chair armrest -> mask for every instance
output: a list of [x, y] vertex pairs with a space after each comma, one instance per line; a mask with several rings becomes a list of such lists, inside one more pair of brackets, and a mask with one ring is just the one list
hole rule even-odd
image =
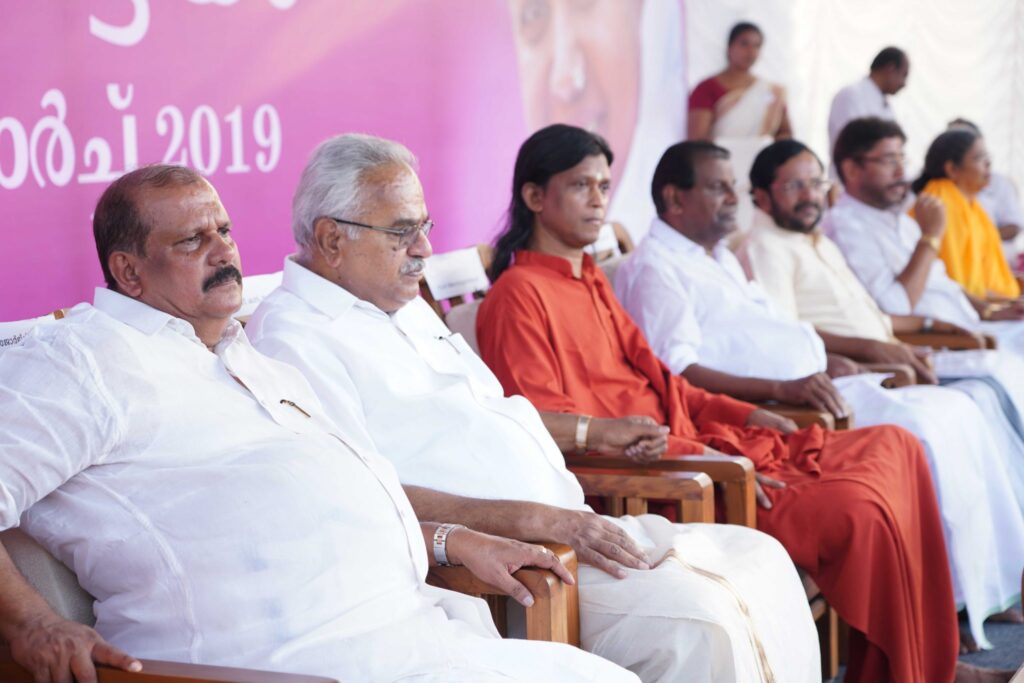
[[996, 349], [997, 345], [995, 338], [990, 335], [980, 334], [967, 335], [944, 333], [919, 333], [899, 333], [895, 335], [900, 341], [912, 345], [930, 347], [936, 349], [956, 350], [977, 349]]
[[677, 518], [682, 522], [714, 523], [713, 483], [710, 477], [702, 472], [680, 472], [628, 469], [581, 468], [573, 471], [587, 495], [607, 497], [617, 502], [624, 498], [624, 509], [609, 511], [615, 515], [626, 514], [634, 516], [648, 513], [648, 500], [672, 500], [676, 506]]
[[[97, 667], [98, 683], [338, 683], [336, 679], [323, 677], [194, 664], [142, 659], [143, 671], [134, 673], [102, 666]], [[33, 683], [34, 679], [12, 659], [6, 646], [0, 645], [0, 681], [7, 683]]]
[[660, 472], [705, 472], [716, 484], [723, 484], [723, 495], [727, 522], [752, 527], [756, 527], [755, 484], [753, 463], [747, 457], [723, 455], [701, 455], [664, 458], [652, 463], [637, 465], [627, 458], [619, 456], [594, 455], [565, 455], [565, 461], [570, 470], [576, 471], [588, 468], [627, 469]]
[[904, 364], [868, 363], [862, 365], [873, 372], [890, 374], [893, 376], [883, 381], [883, 386], [889, 389], [910, 386], [916, 384], [916, 373], [911, 366]]
[[[550, 570], [528, 567], [517, 571], [512, 575], [527, 587], [535, 599], [534, 606], [526, 609], [526, 631], [528, 639], [579, 645], [579, 611], [577, 586], [566, 584]], [[474, 596], [505, 596], [504, 592], [480, 580], [464, 567], [431, 567], [428, 573], [427, 582], [435, 586]], [[562, 544], [542, 543], [549, 548], [574, 577], [578, 577], [577, 557], [571, 547]]]

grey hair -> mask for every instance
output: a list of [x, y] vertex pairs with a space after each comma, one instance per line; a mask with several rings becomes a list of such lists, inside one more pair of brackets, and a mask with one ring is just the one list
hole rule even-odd
[[[406, 164], [412, 168], [416, 167], [416, 158], [405, 146], [397, 142], [362, 134], [344, 134], [325, 140], [314, 151], [304, 169], [292, 202], [292, 228], [295, 241], [302, 253], [308, 253], [314, 242], [314, 223], [323, 216], [341, 217], [356, 220], [362, 214], [365, 197], [363, 181], [366, 174], [378, 168], [393, 164]], [[348, 236], [353, 239], [358, 228], [341, 224]]]

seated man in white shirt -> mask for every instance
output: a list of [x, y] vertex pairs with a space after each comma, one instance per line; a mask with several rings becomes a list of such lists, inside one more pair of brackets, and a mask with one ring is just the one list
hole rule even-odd
[[1008, 405], [1010, 420], [1020, 433], [1024, 433], [1024, 387], [1019, 380], [1024, 373], [1024, 306], [1019, 303], [996, 309], [990, 304], [973, 304], [959, 284], [948, 277], [943, 263], [938, 257], [938, 248], [945, 226], [941, 205], [928, 198], [919, 199], [914, 219], [899, 210], [909, 189], [903, 174], [904, 132], [893, 122], [870, 118], [853, 121], [844, 129], [834, 150], [847, 190], [822, 222], [822, 231], [834, 240], [821, 239], [833, 249], [837, 246], [846, 260], [841, 272], [852, 272], [876, 303], [895, 320], [922, 320], [924, 327], [940, 331], [983, 332], [996, 336], [1000, 351], [941, 352], [934, 355], [940, 376], [953, 377], [973, 376], [994, 377]]
[[418, 294], [418, 282], [431, 248], [426, 236], [431, 224], [411, 152], [395, 142], [347, 134], [323, 142], [307, 164], [293, 201], [293, 228], [300, 253], [285, 261], [283, 285], [261, 304], [246, 328], [254, 344], [267, 354], [300, 367], [308, 374], [329, 413], [358, 401], [378, 449], [391, 458], [419, 516], [460, 521], [478, 529], [533, 541], [556, 540], [573, 545], [584, 564], [579, 568], [582, 646], [636, 672], [644, 681], [756, 681], [776, 677], [790, 681], [820, 680], [815, 633], [794, 567], [779, 543], [755, 530], [729, 525], [674, 525], [655, 515], [616, 519], [595, 515], [585, 504], [580, 485], [566, 468], [561, 453], [579, 443], [591, 450], [623, 453], [641, 459], [658, 457], [665, 447], [664, 430], [648, 422], [594, 419], [589, 426], [574, 415], [541, 415], [523, 396], [505, 397], [500, 383], [459, 335], [451, 333]]
[[18, 525], [74, 570], [81, 585], [95, 597], [96, 630], [58, 618], [28, 585], [0, 547], [0, 632], [16, 658], [40, 681], [95, 680], [91, 659], [138, 671], [134, 656], [322, 675], [346, 681], [502, 681], [571, 680], [636, 681], [635, 676], [595, 656], [561, 644], [500, 640], [482, 601], [425, 585], [429, 546], [437, 559], [464, 564], [488, 583], [509, 588], [530, 602], [509, 573], [526, 564], [550, 567], [568, 580], [572, 578], [547, 550], [457, 527], [418, 522], [391, 464], [372, 449], [355, 412], [340, 411], [330, 420], [299, 371], [255, 352], [232, 315], [242, 302], [240, 263], [229, 218], [211, 185], [192, 170], [174, 166], [150, 166], [131, 172], [108, 187], [95, 210], [94, 233], [108, 289], [97, 289], [94, 304], [77, 305], [65, 320], [37, 326], [19, 345], [0, 353], [0, 411], [4, 416], [0, 453], [0, 529]]
[[895, 118], [889, 102], [889, 97], [899, 92], [906, 84], [909, 73], [910, 65], [908, 56], [898, 48], [890, 46], [880, 51], [871, 63], [869, 75], [860, 80], [841, 89], [835, 96], [832, 102], [828, 122], [828, 130], [830, 149], [834, 147], [840, 131], [850, 120], [868, 116], [891, 120]]
[[[668, 148], [656, 168], [651, 188], [658, 214], [647, 236], [616, 274], [616, 293], [664, 363], [698, 387], [752, 401], [774, 400], [806, 404], [833, 412], [851, 403], [858, 426], [895, 423], [917, 435], [925, 446], [942, 510], [957, 602], [968, 606], [979, 643], [987, 646], [981, 622], [1019, 591], [1019, 573], [1024, 564], [1024, 539], [1013, 537], [1024, 529], [1024, 515], [1002, 470], [991, 462], [997, 444], [982, 413], [966, 394], [946, 388], [922, 385], [887, 391], [879, 386], [878, 376], [846, 376], [832, 382], [826, 373], [854, 363], [848, 360], [826, 361], [827, 345], [810, 325], [776, 309], [758, 283], [749, 281], [726, 244], [729, 234], [736, 230], [734, 178], [726, 150], [705, 142], [683, 142]], [[985, 501], [986, 509], [979, 510], [978, 501]]]

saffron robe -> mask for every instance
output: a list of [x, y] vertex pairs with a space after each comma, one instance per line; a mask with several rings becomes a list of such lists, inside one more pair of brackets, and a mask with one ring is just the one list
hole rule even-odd
[[582, 277], [576, 278], [567, 259], [520, 250], [512, 267], [497, 280], [480, 308], [477, 326], [481, 355], [501, 381], [507, 394], [523, 394], [542, 411], [589, 414], [599, 417], [648, 416], [671, 428], [667, 458], [704, 453], [705, 447], [750, 458], [758, 471], [788, 483], [785, 489], [764, 489], [774, 507], [757, 511], [758, 528], [779, 539], [796, 563], [811, 575], [827, 599], [856, 633], [851, 638], [847, 683], [892, 681], [926, 683], [953, 681], [958, 647], [957, 621], [938, 507], [921, 445], [911, 434], [897, 427], [885, 426], [831, 433], [816, 426], [785, 435], [769, 429], [744, 426], [756, 406], [692, 387], [660, 362], [639, 330], [615, 299], [610, 284], [588, 256], [584, 256]]
[[1001, 239], [996, 227], [977, 199], [965, 196], [952, 180], [946, 179], [933, 179], [926, 184], [921, 193], [936, 196], [944, 204], [946, 215], [946, 227], [938, 255], [944, 263], [949, 276], [960, 284], [972, 296], [983, 298], [993, 295], [1001, 297], [1014, 298], [1021, 296], [1021, 290], [1003, 254]]

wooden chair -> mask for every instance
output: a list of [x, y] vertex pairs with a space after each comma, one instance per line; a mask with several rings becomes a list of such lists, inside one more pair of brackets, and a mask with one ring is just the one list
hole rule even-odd
[[990, 335], [982, 334], [965, 335], [944, 333], [924, 332], [898, 333], [894, 335], [901, 341], [911, 345], [928, 347], [939, 350], [996, 349], [997, 345], [996, 338]]
[[[626, 471], [613, 468], [595, 468], [579, 477], [585, 493], [608, 499], [610, 506], [623, 510], [620, 514], [646, 514], [648, 500], [670, 500], [678, 506], [678, 514], [688, 521], [709, 523], [714, 521], [713, 486], [710, 478], [700, 473], [674, 473], [675, 477], [633, 469]], [[525, 610], [527, 639], [565, 643], [580, 646], [578, 587], [566, 584], [550, 571], [529, 568], [521, 570], [514, 575], [534, 594], [535, 604]], [[501, 592], [478, 579], [463, 567], [435, 568], [430, 569], [427, 581], [433, 585], [484, 598], [490, 607], [495, 623], [502, 635], [506, 635], [507, 599]], [[576, 577], [577, 561], [574, 552], [567, 545], [545, 544]]]
[[[458, 259], [468, 271], [460, 275], [454, 268], [432, 278], [428, 265], [427, 277], [421, 282], [420, 294], [453, 331], [460, 333], [475, 351], [479, 352], [475, 330], [476, 313], [487, 289], [487, 281], [478, 279], [489, 268], [493, 255], [491, 248], [485, 245], [461, 250], [461, 255], [451, 259], [450, 264]], [[744, 456], [715, 455], [711, 456], [690, 456], [680, 459], [666, 459], [644, 466], [645, 470], [663, 475], [702, 472], [718, 485], [724, 500], [726, 522], [756, 528], [755, 474], [752, 462]], [[822, 669], [824, 678], [833, 678], [839, 669], [838, 616], [825, 601], [819, 589], [805, 573], [800, 572], [818, 629], [822, 650]], [[852, 429], [853, 417], [837, 419], [829, 413], [800, 406], [767, 403], [762, 406], [792, 419], [801, 427], [818, 424], [827, 429]], [[593, 469], [629, 471], [638, 467], [627, 458], [601, 455], [565, 455], [567, 467], [579, 478]], [[620, 264], [625, 255], [613, 257], [599, 264], [603, 268]], [[459, 282], [475, 282], [472, 290], [458, 287]], [[480, 264], [473, 264], [474, 251]], [[615, 508], [609, 508], [609, 514], [615, 514]]]

